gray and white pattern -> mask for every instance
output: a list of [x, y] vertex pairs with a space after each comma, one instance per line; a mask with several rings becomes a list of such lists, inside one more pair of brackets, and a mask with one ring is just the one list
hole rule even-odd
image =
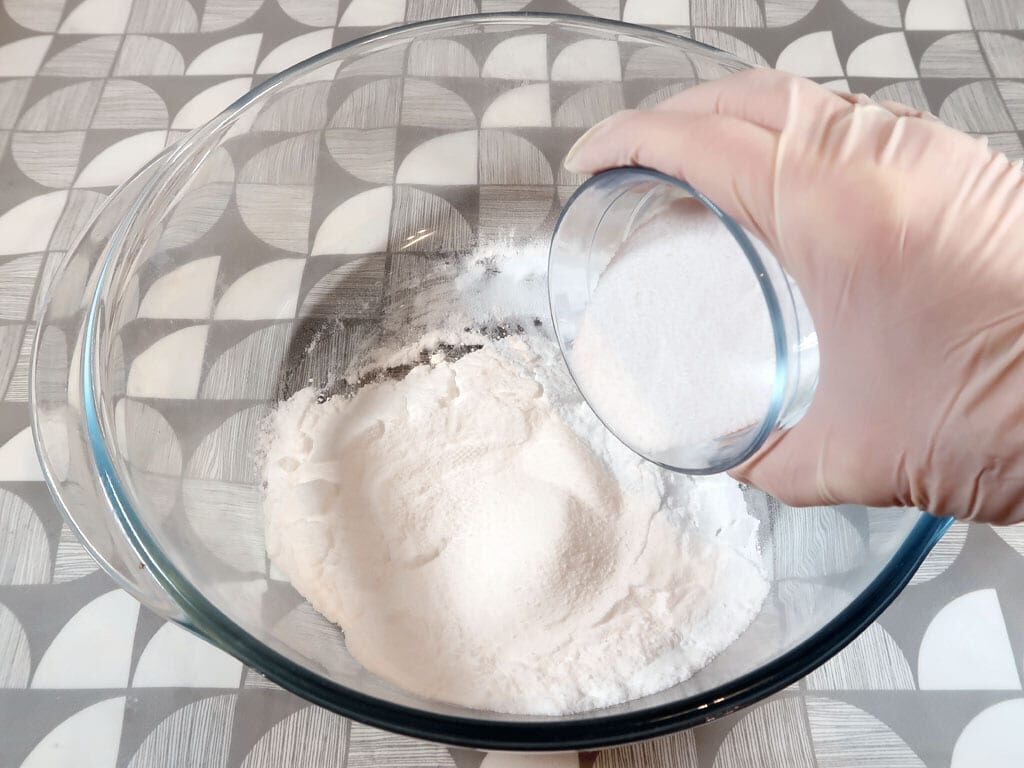
[[[269, 75], [331, 45], [404, 21], [480, 11], [547, 10], [615, 18], [671, 29], [735, 53], [752, 64], [776, 66], [837, 87], [910, 103], [989, 141], [1012, 157], [1024, 157], [1024, 1], [1009, 0], [0, 0], [0, 350], [0, 767], [82, 765], [129, 767], [479, 766], [483, 756], [408, 740], [344, 720], [282, 691], [235, 660], [138, 606], [98, 569], [55, 509], [42, 481], [28, 427], [28, 361], [35, 334], [32, 308], [76, 234], [109, 192], [159, 152]], [[254, 117], [253, 129], [282, 137], [257, 155], [241, 144], [206, 165], [202, 189], [167, 222], [162, 242], [168, 250], [201, 241], [210, 246], [201, 257], [180, 258], [173, 273], [137, 286], [139, 317], [126, 339], [127, 419], [159, 436], [159, 447], [130, 450], [151, 498], [167, 488], [167, 509], [181, 503], [215, 560], [263, 573], [263, 543], [204, 529], [212, 516], [258, 514], [250, 463], [220, 448], [255, 431], [280, 382], [259, 376], [229, 377], [298, 330], [296, 318], [346, 318], [346, 328], [326, 341], [341, 361], [361, 344], [362, 322], [401, 298], [433, 252], [459, 249], [477, 232], [497, 231], [511, 221], [523, 232], [551, 220], [574, 179], [563, 171], [544, 131], [570, 136], [623, 106], [652, 104], [704, 74], [661, 52], [588, 41], [549, 51], [545, 35], [520, 35], [481, 53], [450, 39], [367, 57], [351, 75], [366, 81], [337, 99], [329, 81], [307, 83]], [[691, 732], [568, 760], [604, 768], [787, 766], [960, 766], [1024, 764], [1024, 602], [1024, 532], [957, 525], [948, 533], [896, 604], [839, 656], [769, 701]], [[772, 553], [777, 576], [790, 581], [779, 599], [801, 600], [800, 578], [840, 572], [863, 544], [864, 531], [834, 521], [843, 535], [816, 549], [830, 556], [808, 561], [798, 540]], [[198, 397], [218, 415], [220, 427], [184, 440], [175, 430], [175, 402]], [[307, 636], [311, 658], [337, 640], [307, 608], [299, 604], [280, 620]], [[312, 187], [320, 174], [342, 174], [362, 184], [358, 193], [320, 211]], [[226, 230], [243, 232], [267, 255], [241, 269], [217, 248]], [[438, 234], [385, 259], [412, 222], [435, 221]], [[171, 354], [179, 364], [173, 384], [150, 374], [155, 362]], [[364, 211], [390, 206], [391, 227], [366, 227]], [[291, 383], [328, 376], [308, 357]], [[458, 161], [440, 171], [430, 163], [439, 148]], [[180, 489], [164, 477], [183, 470], [187, 480]], [[480, 183], [479, 196], [459, 193], [459, 186]], [[837, 510], [811, 510], [786, 515], [842, 515]], [[347, 285], [342, 305], [333, 285]]]

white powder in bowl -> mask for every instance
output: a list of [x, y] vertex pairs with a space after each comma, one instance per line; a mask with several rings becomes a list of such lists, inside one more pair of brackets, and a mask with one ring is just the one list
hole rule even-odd
[[677, 449], [703, 448], [722, 436], [761, 422], [769, 406], [776, 366], [772, 327], [760, 285], [739, 246], [714, 214], [696, 200], [679, 200], [642, 225], [626, 240], [601, 275], [583, 316], [570, 352], [574, 375], [596, 411], [625, 442], [650, 455]]
[[768, 590], [756, 544], [757, 521], [749, 515], [739, 486], [725, 477], [695, 479], [664, 472], [627, 449], [600, 424], [580, 398], [545, 327], [512, 319], [517, 332], [500, 339], [464, 330], [463, 323], [493, 322], [501, 307], [529, 307], [544, 290], [542, 261], [529, 269], [509, 269], [500, 262], [514, 254], [491, 254], [480, 269], [461, 267], [450, 293], [424, 291], [419, 298], [435, 306], [423, 338], [376, 355], [390, 366], [422, 359], [444, 341], [481, 347], [459, 357], [436, 352], [402, 378], [366, 384], [352, 395], [319, 402], [312, 387], [298, 393], [277, 410], [266, 465], [267, 549], [272, 560], [320, 613], [343, 627], [348, 651], [369, 670], [418, 695], [459, 705], [508, 713], [557, 715], [610, 705], [665, 689], [691, 676], [738, 637], [756, 616]]

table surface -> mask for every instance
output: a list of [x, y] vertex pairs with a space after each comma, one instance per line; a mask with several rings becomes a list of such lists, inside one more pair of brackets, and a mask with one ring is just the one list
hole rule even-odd
[[[213, 113], [264, 75], [329, 46], [400, 21], [481, 11], [538, 10], [598, 15], [662, 26], [730, 50], [755, 63], [787, 69], [842, 88], [914, 103], [962, 130], [982, 134], [1011, 157], [1024, 157], [1024, 0], [434, 0], [0, 0], [0, 678], [0, 768], [11, 766], [231, 766], [486, 766], [516, 765], [683, 766], [987, 766], [1024, 764], [1024, 697], [1020, 685], [1024, 648], [1024, 530], [954, 525], [895, 604], [847, 650], [809, 677], [760, 705], [701, 728], [654, 742], [588, 756], [564, 755], [525, 762], [415, 742], [353, 723], [307, 704], [137, 604], [99, 571], [56, 512], [40, 476], [28, 427], [28, 367], [34, 329], [33, 308], [40, 286], [62, 258], [68, 221], [112, 186], [147, 158], [122, 146], [102, 159], [106, 147], [147, 132], [146, 146], [176, 141], [175, 118], [185, 108]], [[138, 112], [120, 98], [127, 93], [147, 95]]]

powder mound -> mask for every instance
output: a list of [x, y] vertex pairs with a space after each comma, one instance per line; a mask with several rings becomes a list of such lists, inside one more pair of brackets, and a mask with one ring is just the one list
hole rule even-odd
[[320, 613], [343, 627], [349, 652], [369, 670], [418, 695], [459, 705], [508, 713], [557, 715], [610, 705], [659, 691], [691, 676], [740, 635], [758, 612], [768, 589], [753, 544], [757, 523], [748, 515], [740, 489], [729, 480], [672, 477], [638, 458], [609, 436], [579, 400], [550, 340], [530, 335], [484, 340], [479, 349], [450, 362], [436, 355], [400, 380], [374, 381], [348, 397], [319, 402], [313, 388], [301, 391], [277, 410], [266, 468], [267, 547], [271, 559]]

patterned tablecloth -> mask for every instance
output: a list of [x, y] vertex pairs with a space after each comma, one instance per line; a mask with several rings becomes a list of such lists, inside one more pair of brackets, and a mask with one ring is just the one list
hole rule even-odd
[[[81, 216], [145, 160], [267, 76], [317, 51], [404, 20], [500, 10], [542, 10], [599, 15], [666, 27], [735, 52], [750, 61], [796, 72], [845, 89], [883, 95], [932, 111], [957, 128], [981, 135], [1012, 157], [1024, 157], [1024, 0], [395, 0], [1, 0], [0, 5], [0, 700], [0, 767], [114, 766], [312, 767], [524, 765], [514, 759], [422, 744], [346, 721], [280, 690], [226, 655], [143, 609], [99, 572], [52, 505], [35, 460], [28, 423], [28, 375], [34, 300], [72, 238]], [[597, 755], [598, 766], [869, 766], [1024, 766], [1024, 697], [1020, 677], [1024, 648], [1024, 530], [954, 526], [894, 606], [841, 655], [793, 687], [760, 705], [690, 733]], [[596, 756], [565, 755], [538, 760], [549, 767], [591, 765]]]

